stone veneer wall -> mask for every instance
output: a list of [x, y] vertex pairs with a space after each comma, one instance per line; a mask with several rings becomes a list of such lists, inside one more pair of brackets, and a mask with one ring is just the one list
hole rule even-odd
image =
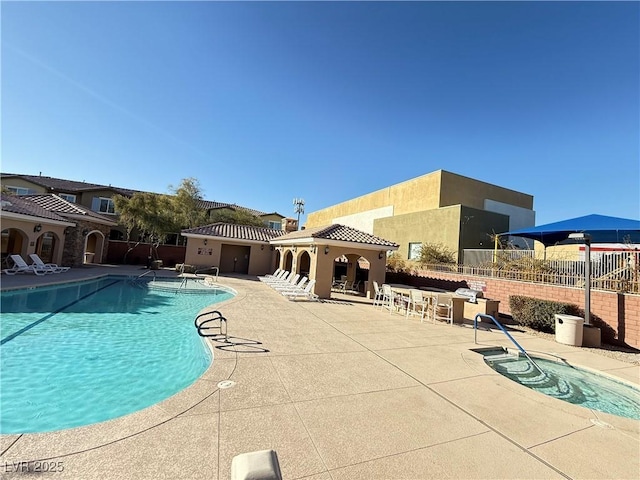
[[[433, 271], [422, 271], [416, 275], [434, 285], [445, 283], [458, 285], [464, 282], [471, 288], [483, 291], [484, 297], [500, 301], [499, 312], [503, 314], [511, 315], [509, 307], [509, 295], [519, 295], [574, 304], [583, 309], [584, 304], [584, 289], [548, 285], [526, 282]], [[602, 340], [607, 343], [627, 345], [640, 349], [640, 295], [598, 290], [592, 290], [590, 296], [592, 323], [602, 328]]]
[[85, 239], [82, 233], [85, 229], [91, 231], [99, 230], [105, 237], [102, 257], [104, 262], [108, 250], [109, 240], [109, 236], [111, 227], [90, 222], [76, 221], [76, 227], [72, 227], [67, 235], [65, 235], [65, 240], [61, 264], [64, 266], [70, 266], [75, 267], [83, 265], [84, 261], [84, 257]]

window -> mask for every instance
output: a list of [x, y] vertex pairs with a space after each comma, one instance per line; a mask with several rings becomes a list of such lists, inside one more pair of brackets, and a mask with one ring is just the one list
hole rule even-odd
[[58, 196], [65, 200], [69, 202], [75, 203], [76, 201], [76, 195], [60, 193]]
[[417, 242], [413, 243], [409, 243], [408, 254], [408, 259], [411, 260], [415, 260], [419, 259], [421, 255], [422, 243], [420, 242]]
[[115, 213], [114, 203], [111, 198], [101, 197], [93, 197], [91, 209], [96, 212], [102, 213], [113, 214]]
[[22, 187], [20, 187], [6, 186], [6, 189], [11, 192], [12, 192], [17, 195], [32, 195], [37, 193], [35, 190]]
[[269, 228], [280, 230], [282, 229], [282, 223], [277, 221], [268, 221], [267, 223]]

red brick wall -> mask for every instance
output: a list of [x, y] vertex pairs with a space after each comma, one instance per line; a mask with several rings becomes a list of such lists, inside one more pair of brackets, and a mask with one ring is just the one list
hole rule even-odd
[[[500, 301], [499, 313], [510, 315], [509, 302], [509, 295], [519, 295], [574, 304], [581, 308], [584, 308], [584, 289], [539, 284], [535, 283], [492, 278], [432, 271], [423, 271], [417, 276], [434, 284], [445, 282], [455, 284], [465, 282], [471, 288], [483, 290], [484, 297]], [[624, 344], [636, 348], [640, 348], [640, 295], [627, 294], [598, 290], [591, 290], [590, 299], [590, 309], [596, 325], [602, 327], [602, 341], [609, 343]]]
[[[165, 267], [171, 267], [178, 263], [184, 263], [185, 255], [185, 246], [161, 245], [157, 248], [158, 258], [162, 260]], [[104, 263], [117, 264], [123, 264], [125, 254], [128, 250], [128, 246], [127, 242], [110, 240], [108, 253]], [[150, 253], [150, 245], [147, 243], [142, 243], [127, 254], [127, 264], [134, 265], [146, 265], [148, 257]]]

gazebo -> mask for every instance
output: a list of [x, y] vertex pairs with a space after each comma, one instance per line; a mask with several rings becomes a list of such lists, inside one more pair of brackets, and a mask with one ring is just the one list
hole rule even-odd
[[347, 281], [354, 281], [359, 258], [364, 257], [369, 263], [369, 273], [368, 280], [365, 284], [365, 294], [372, 298], [374, 293], [373, 280], [381, 284], [385, 281], [387, 252], [398, 250], [397, 244], [365, 232], [339, 224], [333, 224], [293, 232], [270, 240], [270, 244], [274, 248], [276, 255], [275, 263], [277, 267], [303, 274], [316, 281], [315, 292], [321, 298], [330, 298], [333, 280], [335, 259], [344, 256], [347, 260]]

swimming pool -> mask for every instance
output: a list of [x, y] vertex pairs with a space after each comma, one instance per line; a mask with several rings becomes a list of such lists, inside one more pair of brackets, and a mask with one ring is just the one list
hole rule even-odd
[[233, 292], [214, 288], [202, 289], [197, 296], [176, 294], [175, 289], [148, 288], [153, 282], [132, 282], [122, 277], [107, 277], [98, 280], [1, 293], [0, 350], [0, 433], [26, 433], [51, 431], [86, 425], [118, 417], [158, 403], [190, 385], [207, 369], [211, 362], [211, 352], [193, 327], [193, 318], [204, 307], [234, 297]]
[[617, 381], [611, 378], [578, 368], [562, 362], [535, 357], [534, 361], [544, 373], [543, 375], [525, 356], [518, 357], [504, 355], [504, 350], [490, 354], [485, 354], [485, 362], [500, 374], [527, 387], [549, 396], [574, 404], [595, 410], [629, 418], [640, 420], [640, 390], [628, 384]]

